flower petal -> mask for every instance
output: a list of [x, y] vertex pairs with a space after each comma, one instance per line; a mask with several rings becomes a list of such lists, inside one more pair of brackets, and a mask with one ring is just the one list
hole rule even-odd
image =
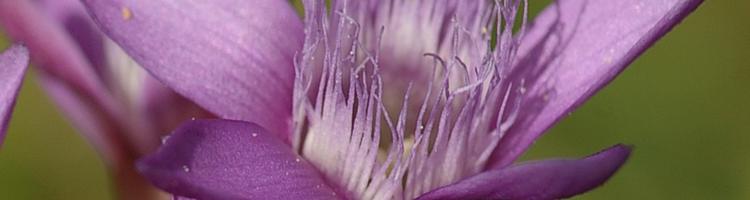
[[521, 80], [527, 87], [520, 115], [513, 127], [508, 131], [494, 152], [488, 167], [492, 168], [507, 166], [523, 153], [534, 140], [565, 115], [580, 105], [591, 96], [609, 82], [638, 56], [700, 5], [703, 0], [625, 0], [613, 2], [604, 1], [563, 0], [557, 1], [538, 16], [521, 42], [518, 54], [519, 61], [512, 76]]
[[122, 134], [124, 128], [118, 122], [125, 121], [124, 107], [112, 95], [108, 90], [101, 71], [103, 67], [97, 64], [97, 60], [102, 60], [102, 55], [92, 52], [102, 49], [96, 41], [102, 40], [103, 35], [95, 27], [92, 20], [88, 16], [80, 2], [73, 0], [44, 0], [34, 1], [18, 0], [16, 1], [0, 1], [0, 23], [11, 37], [28, 45], [34, 65], [38, 70], [38, 77], [47, 94], [53, 99], [55, 104], [60, 108], [70, 121], [97, 149], [107, 163], [111, 164], [119, 160], [132, 149]]
[[259, 126], [248, 122], [223, 120], [195, 120], [184, 123], [169, 136], [164, 145], [155, 153], [144, 158], [138, 162], [139, 171], [158, 187], [179, 196], [200, 199], [332, 199], [336, 194], [332, 188], [326, 184], [317, 170], [293, 152], [290, 146], [273, 134], [269, 133]]
[[176, 196], [173, 195], [172, 198], [172, 200], [195, 200], [193, 199], [184, 197]]
[[291, 130], [290, 125], [293, 72], [293, 59], [295, 52], [301, 49], [303, 33], [301, 21], [287, 1], [269, 0], [252, 1], [236, 0], [202, 1], [181, 1], [175, 0], [157, 1], [89, 0], [83, 0], [90, 13], [104, 31], [140, 64], [161, 81], [201, 106], [223, 118], [244, 120], [256, 122], [271, 131], [287, 137]]
[[68, 35], [80, 50], [99, 76], [101, 80], [107, 80], [108, 76], [104, 71], [104, 67], [106, 63], [106, 57], [104, 53], [104, 36], [102, 32], [98, 30], [92, 19], [88, 15], [82, 3], [77, 0], [35, 0], [34, 2], [37, 8], [47, 16], [55, 23], [59, 23]]
[[113, 127], [114, 124], [111, 119], [90, 103], [91, 100], [81, 96], [76, 89], [70, 88], [68, 84], [54, 76], [44, 73], [38, 73], [38, 79], [42, 87], [57, 106], [65, 115], [67, 120], [78, 130], [97, 151], [107, 164], [112, 164], [119, 160], [121, 160], [124, 152], [120, 152], [126, 149], [124, 141], [118, 141], [121, 138], [115, 137], [117, 128]]
[[568, 198], [583, 193], [601, 185], [607, 180], [625, 163], [631, 152], [631, 148], [623, 145], [616, 145], [601, 152], [579, 160], [546, 160], [500, 169], [491, 170], [468, 178], [454, 184], [442, 187], [427, 193], [417, 199], [423, 200], [438, 199], [444, 200], [453, 199], [553, 199]]
[[0, 109], [0, 146], [2, 145], [12, 111], [21, 85], [24, 77], [25, 71], [28, 65], [29, 56], [26, 48], [20, 45], [14, 45], [1, 54], [0, 55], [0, 84]]
[[[21, 0], [0, 1], [0, 24], [11, 37], [24, 43], [30, 50], [35, 66], [39, 67], [42, 71], [62, 80], [76, 90], [92, 99], [108, 113], [119, 113], [111, 96], [107, 95], [107, 90], [103, 82], [99, 79], [86, 56], [76, 42], [67, 32], [63, 24], [70, 21], [53, 21], [60, 19], [44, 13], [41, 7], [36, 5], [29, 1]], [[78, 23], [72, 15], [66, 15]], [[82, 28], [75, 31], [84, 31]], [[96, 38], [89, 38], [95, 41]]]
[[196, 105], [191, 101], [183, 97], [150, 76], [148, 73], [143, 81], [140, 98], [137, 106], [142, 114], [138, 123], [143, 125], [147, 125], [151, 135], [160, 138], [174, 129], [186, 120], [193, 118], [198, 118], [202, 119], [209, 118], [217, 118], [209, 112]]

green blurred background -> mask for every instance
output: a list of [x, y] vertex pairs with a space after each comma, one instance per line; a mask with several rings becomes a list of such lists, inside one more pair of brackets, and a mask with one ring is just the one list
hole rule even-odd
[[[635, 144], [635, 153], [623, 169], [603, 187], [574, 199], [750, 199], [750, 84], [750, 65], [746, 59], [750, 58], [750, 1], [726, 1], [708, 1], [693, 14], [634, 63], [612, 83], [538, 141], [523, 160], [564, 156], [583, 156], [616, 143]], [[19, 97], [6, 142], [0, 152], [0, 199], [112, 199], [111, 191], [105, 171], [95, 152], [70, 126], [41, 90], [35, 79], [34, 73], [29, 73]], [[532, 10], [537, 10], [548, 1], [535, 1]], [[7, 47], [7, 41], [0, 35], [0, 49]]]

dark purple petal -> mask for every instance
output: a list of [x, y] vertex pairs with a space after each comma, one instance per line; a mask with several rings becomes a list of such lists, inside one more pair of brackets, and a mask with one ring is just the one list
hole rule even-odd
[[533, 141], [556, 122], [581, 104], [610, 81], [639, 55], [670, 30], [698, 6], [703, 0], [635, 0], [607, 1], [561, 0], [550, 6], [539, 15], [522, 40], [518, 54], [520, 59], [512, 76], [517, 79], [522, 79], [527, 88], [519, 118], [496, 148], [489, 164], [490, 168], [507, 166], [526, 150]]
[[28, 65], [29, 56], [26, 48], [20, 45], [14, 45], [1, 54], [0, 55], [0, 146], [2, 145], [12, 111], [21, 85], [24, 77], [25, 71]]
[[553, 199], [568, 198], [588, 191], [601, 185], [607, 180], [625, 163], [631, 152], [631, 148], [623, 145], [616, 145], [593, 155], [579, 160], [547, 160], [528, 163], [501, 169], [490, 170], [468, 178], [457, 183], [439, 188], [425, 194], [417, 199], [424, 200], [438, 199], [442, 200], [457, 199], [495, 199], [499, 200], [522, 199], [526, 200], [535, 199]]
[[165, 144], [155, 153], [144, 158], [138, 162], [139, 171], [158, 187], [175, 195], [198, 199], [332, 199], [337, 194], [321, 177], [318, 171], [302, 158], [296, 155], [288, 144], [259, 126], [248, 122], [223, 120], [195, 120], [184, 123], [167, 138]]
[[104, 31], [140, 64], [164, 83], [208, 110], [223, 118], [236, 119], [256, 122], [274, 133], [281, 134], [286, 138], [290, 131], [291, 105], [293, 73], [293, 59], [295, 52], [301, 49], [303, 35], [301, 21], [287, 1], [269, 0], [248, 1], [243, 0], [193, 1], [166, 0], [162, 1], [83, 0], [90, 13]]

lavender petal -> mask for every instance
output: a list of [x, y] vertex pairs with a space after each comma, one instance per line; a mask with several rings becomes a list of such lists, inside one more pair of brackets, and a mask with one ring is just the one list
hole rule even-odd
[[83, 0], [91, 15], [104, 31], [141, 65], [161, 81], [179, 93], [222, 118], [243, 120], [256, 122], [270, 131], [287, 138], [291, 131], [290, 123], [293, 73], [293, 59], [295, 52], [301, 50], [303, 36], [301, 21], [287, 1], [269, 0], [255, 1], [233, 0], [205, 1], [134, 1], [112, 0]]
[[428, 200], [439, 199], [444, 200], [459, 199], [555, 199], [568, 198], [591, 190], [601, 185], [607, 180], [625, 163], [631, 152], [631, 148], [623, 145], [617, 145], [580, 160], [547, 160], [528, 163], [501, 169], [490, 170], [465, 179], [457, 183], [439, 188], [425, 194], [417, 199], [422, 200]]
[[293, 152], [290, 146], [273, 134], [268, 132], [259, 126], [248, 122], [223, 120], [195, 120], [184, 123], [167, 138], [165, 143], [156, 153], [147, 156], [138, 162], [138, 170], [158, 187], [177, 196], [199, 199], [336, 199], [336, 193], [321, 177], [318, 171], [311, 166], [305, 159], [298, 156]]
[[518, 54], [518, 61], [511, 76], [524, 83], [527, 91], [524, 97], [520, 115], [514, 125], [505, 135], [496, 148], [488, 165], [489, 169], [508, 166], [530, 146], [533, 141], [564, 116], [571, 112], [609, 82], [636, 58], [674, 27], [701, 4], [703, 0], [626, 0], [614, 2], [606, 1], [562, 0], [551, 5], [538, 16], [521, 42]]
[[[115, 101], [107, 92], [106, 85], [99, 78], [82, 48], [75, 38], [70, 35], [64, 24], [71, 21], [54, 21], [58, 20], [75, 18], [75, 10], [70, 10], [70, 4], [79, 3], [66, 1], [56, 2], [60, 5], [36, 5], [30, 1], [19, 0], [15, 1], [0, 1], [0, 24], [10, 37], [27, 45], [35, 65], [40, 69], [41, 73], [46, 73], [61, 80], [79, 93], [93, 99], [95, 104], [108, 113], [119, 113]], [[97, 31], [79, 28], [72, 28], [80, 32]], [[72, 20], [79, 27], [82, 21]], [[98, 38], [89, 38], [94, 41]], [[97, 33], [89, 33], [90, 36]]]
[[24, 77], [25, 72], [28, 65], [29, 56], [28, 51], [24, 46], [18, 45], [14, 45], [1, 54], [0, 55], [0, 82], [3, 84], [0, 84], [0, 146], [2, 145], [4, 138], [17, 96]]

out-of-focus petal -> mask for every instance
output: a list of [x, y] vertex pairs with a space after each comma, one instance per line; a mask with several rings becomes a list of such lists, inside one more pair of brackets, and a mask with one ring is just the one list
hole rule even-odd
[[638, 56], [699, 6], [702, 0], [633, 0], [611, 1], [585, 0], [560, 0], [551, 5], [538, 16], [521, 42], [518, 54], [519, 60], [511, 76], [526, 85], [526, 93], [523, 98], [520, 116], [495, 150], [488, 167], [493, 168], [507, 166], [526, 150], [533, 141], [555, 123], [582, 103], [609, 82]]
[[193, 199], [184, 197], [176, 196], [172, 196], [172, 200], [195, 200]]
[[113, 125], [112, 119], [108, 117], [94, 106], [90, 101], [92, 99], [83, 98], [73, 89], [69, 88], [62, 80], [44, 73], [38, 73], [38, 79], [41, 85], [57, 106], [65, 115], [69, 121], [87, 140], [98, 152], [107, 164], [111, 164], [121, 159], [122, 153], [118, 147], [123, 141], [117, 141], [117, 137]]
[[301, 49], [303, 35], [301, 21], [287, 1], [269, 0], [252, 1], [236, 0], [202, 1], [180, 1], [174, 0], [156, 1], [90, 0], [83, 0], [90, 13], [104, 31], [141, 65], [171, 88], [222, 118], [252, 121], [257, 123], [274, 133], [281, 134], [286, 138], [290, 131], [290, 123], [294, 54]]
[[98, 30], [92, 19], [88, 15], [82, 3], [78, 0], [35, 0], [35, 5], [47, 16], [54, 22], [60, 24], [68, 34], [68, 35], [81, 51], [101, 80], [107, 80], [108, 76], [105, 71], [106, 59], [104, 47], [104, 36], [102, 32]]
[[0, 55], [0, 146], [2, 145], [7, 128], [16, 99], [18, 92], [23, 81], [24, 76], [28, 63], [29, 58], [28, 51], [24, 46], [18, 45], [14, 45], [1, 54]]
[[43, 12], [37, 5], [25, 0], [9, 0], [0, 2], [0, 26], [13, 38], [24, 43], [28, 47], [34, 62], [42, 71], [58, 78], [82, 95], [95, 100], [99, 107], [109, 113], [120, 113], [114, 100], [107, 92], [106, 87], [96, 74], [85, 55], [75, 41], [66, 31], [62, 24]]
[[319, 172], [306, 161], [294, 153], [290, 146], [273, 134], [266, 131], [258, 125], [240, 121], [218, 120], [195, 120], [184, 123], [167, 138], [165, 144], [155, 153], [144, 158], [138, 162], [139, 171], [158, 187], [176, 195], [198, 199], [335, 199], [336, 193], [322, 178]]
[[616, 145], [594, 155], [578, 160], [547, 160], [528, 163], [501, 169], [495, 169], [478, 174], [451, 185], [442, 187], [425, 194], [418, 199], [423, 200], [478, 199], [495, 199], [499, 200], [522, 199], [528, 200], [533, 199], [555, 199], [568, 198], [585, 192], [600, 186], [622, 166], [630, 155], [631, 148], [623, 145]]

